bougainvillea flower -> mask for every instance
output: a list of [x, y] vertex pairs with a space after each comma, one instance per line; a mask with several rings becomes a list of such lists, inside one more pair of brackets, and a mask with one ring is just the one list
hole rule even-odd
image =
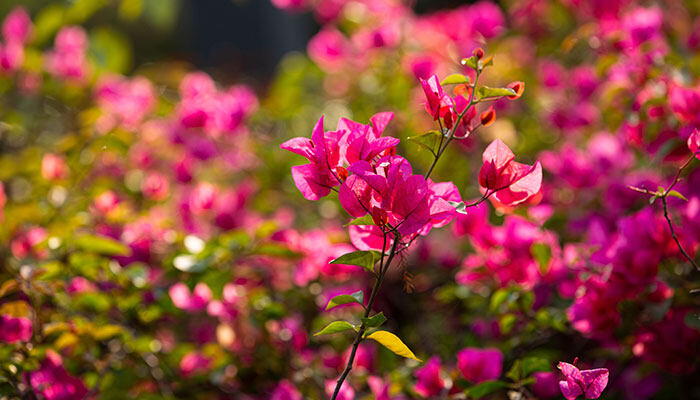
[[291, 139], [283, 143], [280, 147], [305, 157], [309, 160], [310, 164], [292, 167], [292, 176], [297, 187], [307, 200], [317, 200], [329, 194], [332, 187], [340, 184], [347, 171], [344, 165], [354, 165], [361, 161], [367, 164], [381, 153], [397, 145], [400, 140], [390, 137], [380, 137], [389, 122], [393, 117], [393, 113], [381, 113], [374, 115], [370, 120], [372, 125], [367, 125], [341, 118], [335, 131], [324, 132], [322, 116], [314, 127], [311, 139], [299, 137]]
[[690, 150], [696, 157], [696, 158], [700, 159], [700, 130], [696, 129], [691, 133], [687, 141], [687, 144]]
[[564, 397], [568, 400], [575, 400], [578, 396], [583, 395], [588, 399], [598, 399], [607, 385], [609, 374], [609, 370], [604, 368], [587, 370], [580, 370], [573, 365], [563, 362], [559, 362], [558, 367], [566, 379], [559, 382], [560, 389]]
[[536, 372], [532, 374], [534, 381], [532, 385], [532, 393], [539, 398], [550, 398], [557, 397], [559, 393], [558, 380], [557, 374], [551, 371], [544, 372]]
[[366, 379], [369, 387], [375, 400], [392, 400], [392, 398], [389, 393], [390, 393], [391, 382], [390, 380], [386, 380], [376, 376], [370, 376]]
[[341, 69], [350, 63], [354, 50], [352, 44], [345, 35], [336, 29], [332, 28], [325, 28], [313, 37], [308, 43], [307, 50], [310, 58], [320, 66], [324, 70], [333, 72]]
[[206, 372], [210, 367], [213, 361], [209, 358], [196, 351], [192, 351], [183, 356], [181, 360], [179, 365], [181, 374], [185, 377]]
[[457, 367], [465, 379], [472, 383], [478, 383], [499, 378], [502, 371], [503, 355], [498, 349], [492, 348], [482, 349], [469, 347], [461, 350], [457, 354]]
[[359, 161], [352, 165], [350, 170], [353, 174], [344, 182], [339, 191], [339, 198], [342, 206], [352, 217], [359, 217], [369, 213], [375, 206], [387, 212], [388, 223], [397, 228], [402, 235], [408, 235], [416, 232], [422, 228], [430, 219], [429, 189], [425, 178], [421, 175], [413, 175], [411, 167], [407, 160], [398, 156], [386, 157], [379, 161], [375, 169], [367, 161]]
[[52, 350], [47, 350], [45, 359], [41, 361], [39, 369], [28, 373], [28, 380], [33, 390], [47, 400], [81, 400], [85, 398], [88, 392], [86, 387], [80, 379], [69, 374], [67, 370], [63, 367], [61, 356]]
[[270, 396], [270, 400], [301, 400], [303, 399], [302, 395], [289, 380], [283, 380], [278, 383], [275, 389]]
[[7, 315], [0, 315], [0, 341], [10, 343], [22, 341], [30, 341], [32, 334], [32, 323], [29, 318], [21, 317], [14, 317]]
[[451, 109], [454, 105], [453, 101], [447, 93], [445, 93], [436, 75], [434, 75], [426, 80], [420, 79], [420, 81], [426, 97], [426, 109], [435, 120], [445, 116]]
[[26, 43], [30, 36], [33, 28], [32, 22], [25, 8], [21, 7], [16, 7], [8, 14], [3, 23], [2, 28], [3, 39], [8, 42], [15, 42], [23, 44]]
[[433, 355], [425, 364], [425, 365], [415, 370], [414, 374], [416, 378], [416, 382], [414, 389], [418, 394], [425, 398], [429, 398], [439, 395], [445, 387], [445, 383], [440, 376], [440, 371], [441, 363], [439, 357]]
[[179, 308], [188, 311], [199, 311], [205, 309], [212, 298], [212, 293], [209, 287], [203, 283], [198, 283], [191, 292], [185, 284], [180, 282], [170, 287], [169, 291], [169, 295], [174, 305]]
[[689, 88], [673, 84], [669, 91], [668, 99], [671, 109], [681, 121], [691, 123], [696, 122], [700, 122], [700, 87]]
[[42, 159], [41, 168], [42, 177], [49, 181], [54, 181], [62, 179], [68, 177], [69, 170], [67, 165], [63, 156], [58, 155], [50, 153], [46, 153]]
[[[353, 389], [346, 380], [341, 387], [336, 398], [338, 400], [353, 400], [355, 397], [355, 393], [354, 389]], [[327, 380], [325, 383], [325, 388], [327, 396], [331, 396], [334, 392], [336, 385], [336, 380]]]
[[532, 166], [514, 162], [514, 153], [503, 143], [497, 138], [486, 148], [483, 154], [483, 164], [479, 176], [479, 183], [484, 193], [494, 193], [493, 197], [502, 204], [509, 206], [513, 206], [524, 202], [540, 191], [542, 180], [542, 170], [539, 161]]
[[60, 30], [55, 39], [54, 48], [46, 55], [47, 70], [53, 75], [58, 78], [68, 80], [75, 82], [82, 82], [87, 76], [89, 66], [87, 57], [88, 43], [88, 37], [84, 29], [78, 26], [67, 26]]

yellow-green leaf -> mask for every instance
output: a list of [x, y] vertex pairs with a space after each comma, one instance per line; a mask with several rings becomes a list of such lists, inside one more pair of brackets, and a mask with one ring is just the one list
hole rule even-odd
[[441, 85], [457, 84], [470, 83], [470, 79], [467, 77], [461, 74], [451, 74], [445, 78], [441, 81]]
[[420, 361], [414, 354], [401, 340], [401, 339], [392, 333], [385, 331], [380, 330], [373, 333], [366, 337], [376, 341], [394, 353], [398, 355], [403, 357]]
[[348, 322], [344, 321], [335, 321], [332, 322], [320, 331], [314, 334], [314, 336], [329, 334], [340, 332], [347, 330], [355, 330], [354, 326]]

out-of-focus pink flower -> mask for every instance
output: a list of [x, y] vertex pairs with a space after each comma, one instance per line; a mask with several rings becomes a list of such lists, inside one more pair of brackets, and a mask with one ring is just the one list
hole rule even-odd
[[478, 383], [499, 378], [502, 371], [503, 355], [498, 349], [492, 348], [483, 349], [475, 348], [465, 348], [457, 353], [457, 367], [464, 378], [472, 383]]
[[192, 190], [189, 201], [190, 209], [195, 215], [201, 215], [214, 208], [215, 206], [215, 202], [218, 196], [218, 190], [213, 184], [206, 182], [201, 182]]
[[170, 184], [168, 178], [159, 172], [153, 171], [147, 174], [142, 183], [141, 189], [145, 197], [146, 197], [155, 201], [161, 201], [166, 199], [170, 193]]
[[587, 370], [580, 370], [573, 365], [563, 362], [559, 362], [558, 367], [566, 379], [559, 382], [560, 389], [564, 397], [568, 400], [575, 400], [578, 396], [583, 395], [588, 399], [598, 399], [607, 385], [608, 381], [609, 373], [608, 369], [604, 368]]
[[625, 15], [622, 20], [622, 25], [630, 40], [632, 45], [636, 47], [645, 42], [660, 36], [663, 23], [663, 13], [661, 9], [657, 7], [649, 8], [638, 7], [631, 12]]
[[67, 177], [69, 173], [68, 167], [63, 156], [50, 153], [48, 153], [43, 156], [42, 160], [41, 171], [43, 178], [49, 181], [55, 181], [63, 179]]
[[[353, 388], [349, 385], [348, 381], [344, 381], [342, 385], [336, 398], [338, 400], [354, 400], [355, 396], [355, 392]], [[336, 380], [326, 380], [325, 387], [326, 393], [329, 397], [332, 396], [336, 386]]]
[[68, 285], [66, 285], [66, 292], [70, 294], [76, 294], [92, 292], [96, 291], [97, 287], [90, 281], [83, 277], [79, 276], [71, 279]]
[[370, 376], [366, 379], [369, 387], [375, 400], [392, 400], [389, 394], [389, 390], [391, 385], [391, 381], [386, 381], [380, 377], [374, 376]]
[[302, 395], [289, 380], [283, 380], [278, 383], [275, 389], [270, 396], [270, 400], [302, 400]]
[[136, 130], [147, 116], [154, 108], [157, 102], [155, 91], [151, 82], [143, 77], [135, 77], [131, 79], [116, 75], [108, 75], [100, 78], [95, 87], [95, 98], [103, 113], [98, 124], [102, 133], [106, 132], [116, 126], [120, 126], [128, 130]]
[[539, 161], [532, 166], [514, 162], [515, 155], [504, 143], [496, 138], [486, 149], [483, 154], [483, 164], [479, 176], [479, 183], [484, 193], [495, 193], [491, 195], [502, 204], [512, 206], [523, 203], [540, 191], [542, 180], [542, 170]]
[[180, 282], [170, 287], [169, 292], [170, 297], [174, 305], [179, 308], [191, 312], [203, 310], [205, 309], [212, 298], [212, 293], [209, 287], [206, 284], [199, 282], [191, 293], [189, 289], [184, 283]]
[[93, 204], [96, 211], [101, 214], [105, 215], [109, 213], [115, 209], [119, 203], [119, 199], [113, 191], [108, 190], [95, 197]]
[[533, 394], [539, 398], [551, 398], [556, 397], [559, 393], [559, 380], [557, 376], [554, 372], [536, 372], [532, 375], [535, 381], [532, 385]]
[[0, 43], [0, 72], [13, 72], [19, 69], [22, 65], [24, 61], [24, 48], [21, 43], [14, 41], [10, 41], [6, 43]]
[[684, 87], [677, 84], [671, 84], [669, 92], [669, 104], [672, 110], [681, 121], [689, 123], [696, 123], [700, 122], [700, 87], [690, 88]]
[[685, 323], [686, 315], [691, 311], [680, 309], [671, 309], [662, 320], [650, 326], [642, 328], [637, 332], [632, 351], [635, 356], [654, 363], [666, 370], [675, 374], [689, 373], [693, 371], [695, 360], [687, 354], [696, 354], [700, 349], [700, 332], [696, 329], [692, 328]]
[[87, 389], [82, 380], [69, 374], [63, 365], [60, 355], [52, 350], [47, 350], [45, 359], [41, 361], [39, 369], [28, 373], [28, 380], [33, 390], [47, 400], [83, 400], [88, 393]]
[[12, 253], [16, 258], [21, 259], [30, 256], [39, 258], [43, 258], [47, 255], [46, 251], [33, 248], [37, 245], [45, 240], [48, 235], [47, 231], [41, 227], [33, 227], [25, 232], [20, 234], [12, 240], [10, 246]]
[[308, 4], [308, 0], [271, 0], [272, 4], [279, 8], [289, 12], [299, 12], [304, 10]]
[[309, 41], [307, 50], [310, 58], [326, 71], [335, 72], [340, 70], [350, 64], [352, 64], [353, 50], [351, 42], [339, 31], [333, 28], [326, 28], [322, 30]]
[[0, 182], [0, 223], [2, 223], [4, 218], [4, 208], [7, 201], [7, 198], [4, 190], [4, 186], [2, 182]]
[[211, 359], [196, 351], [193, 351], [186, 354], [181, 360], [179, 365], [181, 374], [185, 377], [201, 374], [207, 372], [210, 368], [212, 363]]
[[700, 130], [696, 129], [694, 129], [694, 130], [689, 137], [687, 141], [687, 144], [690, 150], [696, 157], [696, 158], [700, 159]]
[[414, 374], [416, 378], [416, 382], [414, 389], [418, 394], [425, 398], [431, 398], [440, 394], [445, 387], [445, 383], [440, 376], [440, 367], [441, 365], [439, 357], [435, 356], [429, 359], [425, 364], [425, 365], [415, 370]]
[[16, 7], [8, 14], [3, 23], [2, 28], [3, 37], [6, 42], [16, 42], [24, 45], [28, 40], [33, 28], [32, 22], [29, 15], [24, 7]]
[[58, 78], [80, 83], [84, 82], [87, 77], [89, 65], [87, 60], [88, 38], [84, 30], [78, 26], [67, 26], [60, 30], [55, 39], [53, 50], [47, 53], [46, 58], [46, 69], [53, 75]]
[[0, 315], [0, 341], [10, 343], [22, 341], [28, 341], [31, 339], [33, 331], [32, 327], [32, 323], [29, 318], [21, 317], [15, 317], [7, 315]]
[[221, 320], [227, 322], [231, 322], [238, 314], [240, 306], [245, 303], [245, 290], [242, 286], [231, 283], [227, 283], [223, 289], [221, 300], [210, 300], [207, 306], [207, 312], [209, 315], [217, 317]]

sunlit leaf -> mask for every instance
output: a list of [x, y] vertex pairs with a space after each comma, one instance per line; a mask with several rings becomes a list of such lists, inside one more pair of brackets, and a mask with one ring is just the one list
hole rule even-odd
[[471, 80], [467, 77], [461, 74], [451, 74], [443, 79], [441, 82], [441, 85], [460, 84], [469, 84]]
[[373, 217], [369, 214], [368, 214], [361, 217], [356, 218], [343, 226], [358, 225], [374, 225]]
[[421, 135], [409, 137], [408, 139], [431, 152], [431, 154], [436, 155], [438, 145], [440, 141], [441, 133], [437, 131], [433, 130]]
[[348, 295], [346, 294], [335, 296], [331, 299], [326, 307], [326, 310], [329, 310], [337, 306], [347, 304], [355, 303], [364, 306], [363, 301], [363, 291], [359, 291]]
[[130, 248], [115, 240], [107, 237], [86, 234], [78, 237], [75, 242], [76, 246], [81, 249], [87, 251], [105, 255], [118, 256], [127, 256], [131, 254]]
[[367, 318], [363, 318], [362, 320], [367, 328], [373, 328], [381, 326], [387, 320], [383, 313], [381, 312], [379, 313], [374, 315], [374, 316]]
[[372, 333], [366, 337], [376, 341], [394, 353], [398, 355], [403, 357], [420, 361], [408, 347], [397, 336], [392, 333], [385, 331], [380, 330]]
[[339, 264], [352, 265], [359, 266], [370, 272], [373, 272], [373, 268], [375, 264], [381, 257], [381, 252], [372, 250], [368, 251], [361, 251], [359, 250], [354, 252], [348, 253], [337, 258], [330, 263], [335, 264]]
[[679, 192], [675, 190], [670, 190], [667, 195], [681, 199], [685, 201], [688, 201], [688, 199], [683, 195]]
[[348, 330], [355, 330], [355, 327], [347, 321], [333, 321], [328, 325], [318, 332], [314, 334], [314, 336], [337, 333]]
[[482, 86], [477, 89], [478, 99], [492, 98], [516, 95], [515, 90], [508, 88], [491, 88], [486, 86]]

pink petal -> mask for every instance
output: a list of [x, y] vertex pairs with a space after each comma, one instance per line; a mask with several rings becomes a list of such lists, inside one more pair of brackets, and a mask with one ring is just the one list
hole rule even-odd
[[602, 368], [601, 369], [583, 370], [581, 373], [585, 386], [585, 396], [589, 399], [597, 399], [601, 394], [607, 385], [609, 376], [609, 372], [608, 369]]

